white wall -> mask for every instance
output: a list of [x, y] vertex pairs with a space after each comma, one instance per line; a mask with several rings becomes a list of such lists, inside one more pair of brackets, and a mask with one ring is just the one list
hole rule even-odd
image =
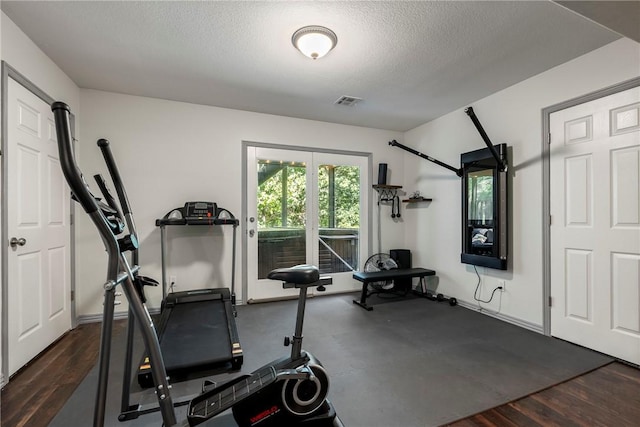
[[[80, 93], [79, 89], [64, 72], [39, 49], [5, 14], [1, 12], [0, 19], [0, 58], [11, 66], [46, 93], [56, 99], [67, 102], [73, 108], [77, 120], [79, 117], [79, 103]], [[0, 236], [0, 241], [6, 242], [9, 236]], [[3, 290], [6, 284], [2, 283]], [[0, 350], [0, 354], [5, 353]]]
[[[510, 270], [502, 271], [480, 267], [482, 299], [488, 299], [490, 291], [502, 280], [506, 280], [506, 293], [498, 293], [491, 304], [481, 304], [486, 308], [531, 325], [541, 327], [543, 315], [542, 204], [542, 108], [604, 88], [640, 75], [640, 45], [628, 39], [622, 39], [471, 104], [482, 125], [494, 144], [506, 143], [512, 148], [513, 158], [510, 166], [512, 215], [509, 219], [511, 232]], [[417, 189], [426, 196], [435, 199], [428, 206], [422, 205], [408, 211], [405, 217], [406, 246], [414, 249], [414, 264], [432, 268], [438, 272], [440, 292], [474, 304], [473, 294], [478, 280], [472, 266], [460, 263], [461, 239], [461, 182], [453, 173], [406, 152], [404, 184], [408, 192]], [[406, 145], [459, 168], [460, 153], [486, 147], [470, 120], [462, 108], [405, 133]]]
[[[86, 176], [99, 172], [109, 177], [95, 142], [100, 138], [109, 139], [132, 205], [141, 241], [140, 263], [143, 267], [143, 274], [160, 279], [160, 232], [155, 226], [155, 219], [190, 200], [211, 200], [228, 209], [240, 218], [242, 202], [241, 169], [242, 141], [248, 141], [373, 153], [374, 168], [373, 179], [377, 179], [377, 162], [388, 162], [394, 179], [402, 179], [402, 153], [388, 146], [388, 141], [402, 138], [402, 133], [254, 113], [90, 90], [82, 90], [81, 152], [79, 163]], [[208, 286], [229, 286], [231, 275], [231, 228], [219, 229], [168, 227], [170, 273], [177, 276], [178, 290]], [[83, 215], [77, 222], [78, 315], [93, 315], [101, 312], [101, 286], [105, 279], [105, 254], [93, 227]], [[394, 224], [387, 214], [383, 216], [383, 244], [385, 249], [403, 246], [402, 223]], [[241, 247], [238, 243], [236, 284], [242, 284]], [[159, 307], [160, 289], [150, 289], [150, 306]], [[377, 229], [374, 215], [373, 232]], [[242, 239], [238, 227], [238, 242]]]
[[30, 40], [3, 12], [1, 16], [2, 24], [2, 59], [26, 77], [33, 83], [50, 96], [57, 100], [65, 102], [69, 105], [76, 116], [77, 121], [79, 117], [79, 89], [67, 75]]

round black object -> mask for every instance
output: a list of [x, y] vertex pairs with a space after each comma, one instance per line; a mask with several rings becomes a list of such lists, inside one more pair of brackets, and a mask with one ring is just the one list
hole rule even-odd
[[436, 296], [438, 302], [441, 302], [445, 300], [444, 295], [440, 293]]
[[286, 380], [282, 390], [282, 401], [284, 405], [291, 414], [298, 416], [309, 415], [321, 407], [325, 400], [329, 389], [329, 381], [327, 373], [321, 365], [308, 365], [314, 375], [310, 379], [296, 380], [292, 379]]
[[457, 299], [453, 297], [449, 299], [449, 303], [452, 307], [453, 306], [457, 305]]

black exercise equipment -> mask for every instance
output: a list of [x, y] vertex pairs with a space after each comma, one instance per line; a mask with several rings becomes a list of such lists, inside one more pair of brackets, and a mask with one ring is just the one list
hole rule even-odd
[[[164, 301], [157, 329], [158, 334], [167, 372], [173, 381], [203, 376], [223, 370], [239, 370], [242, 364], [243, 356], [238, 337], [229, 288], [205, 289], [170, 293]], [[145, 355], [138, 368], [137, 379], [139, 385], [144, 388], [154, 387], [148, 356]]]
[[[486, 133], [475, 113], [472, 107], [467, 107], [464, 111], [470, 118], [496, 162], [500, 171], [507, 171], [507, 163], [505, 157], [496, 151], [495, 147]], [[395, 140], [391, 140], [389, 145], [398, 147], [420, 157], [456, 173], [457, 177], [462, 177], [463, 173], [463, 168], [456, 168], [404, 145]]]
[[302, 351], [302, 333], [307, 293], [308, 287], [316, 287], [320, 291], [324, 291], [324, 286], [331, 283], [331, 278], [320, 278], [318, 270], [315, 266], [302, 265], [294, 267], [273, 270], [268, 275], [268, 279], [284, 281], [283, 288], [300, 288], [295, 329], [292, 339], [285, 337], [285, 345], [293, 344], [290, 356], [273, 361], [250, 374], [242, 376], [226, 384], [204, 393], [191, 401], [188, 411], [188, 419], [191, 426], [197, 425], [209, 418], [231, 408], [236, 421], [240, 427], [262, 426], [333, 426], [336, 416], [332, 406], [326, 398], [329, 386], [329, 380], [326, 372], [318, 360], [310, 353]]
[[[94, 427], [103, 427], [104, 421], [109, 369], [110, 350], [116, 288], [120, 285], [129, 303], [131, 319], [137, 321], [150, 362], [154, 390], [165, 427], [195, 425], [209, 420], [220, 410], [211, 410], [213, 402], [211, 392], [204, 393], [205, 398], [196, 400], [190, 407], [188, 420], [177, 423], [174, 402], [154, 324], [143, 302], [142, 285], [136, 287], [135, 282], [139, 268], [135, 263], [137, 259], [137, 241], [133, 219], [126, 202], [126, 195], [117, 171], [111, 171], [129, 231], [128, 239], [120, 239], [120, 244], [110, 220], [114, 215], [111, 210], [100, 206], [89, 190], [75, 161], [73, 152], [70, 122], [70, 108], [62, 102], [54, 102], [51, 107], [54, 114], [61, 168], [73, 194], [95, 225], [101, 237], [108, 255], [107, 268], [107, 279], [104, 285], [104, 307], [99, 360], [98, 385], [93, 423]], [[241, 396], [236, 395], [234, 407], [238, 406], [236, 418], [241, 425], [265, 425], [272, 422], [281, 426], [343, 426], [326, 397], [328, 389], [328, 380], [323, 368], [312, 355], [301, 350], [303, 321], [307, 287], [316, 285], [320, 291], [323, 284], [316, 267], [303, 266], [297, 268], [274, 271], [269, 277], [275, 280], [284, 280], [285, 286], [301, 288], [291, 356], [272, 363], [244, 378], [246, 392]], [[242, 377], [226, 386], [221, 386], [215, 394], [222, 399], [225, 391], [235, 392], [237, 385], [243, 381]], [[130, 264], [126, 251], [131, 251], [134, 264]], [[263, 410], [263, 402], [272, 405]]]
[[[156, 219], [156, 226], [160, 227], [163, 303], [157, 330], [167, 372], [173, 381], [207, 375], [217, 370], [239, 370], [243, 362], [243, 354], [235, 322], [235, 266], [236, 232], [239, 222], [229, 211], [211, 202], [187, 202], [183, 208], [178, 208], [169, 212], [161, 219]], [[167, 257], [166, 252], [167, 226], [224, 226], [233, 225], [233, 241], [231, 289], [225, 288], [213, 288], [167, 293]], [[137, 381], [142, 388], [153, 387], [148, 357], [145, 355], [138, 368]], [[122, 408], [125, 415], [129, 412], [130, 408]]]
[[[461, 168], [456, 168], [393, 140], [388, 145], [398, 147], [456, 173], [457, 176], [462, 178], [462, 243], [461, 262], [469, 264], [504, 270], [508, 269], [508, 214], [509, 196], [507, 171], [508, 167], [508, 149], [506, 144], [493, 145], [471, 106], [463, 110], [469, 117], [486, 145], [486, 148], [461, 154]], [[483, 188], [490, 187], [491, 193], [490, 209], [481, 215], [473, 202], [476, 194], [477, 182], [483, 182]]]
[[437, 273], [433, 270], [421, 268], [409, 268], [405, 269], [393, 269], [368, 272], [354, 272], [352, 276], [355, 280], [362, 282], [362, 286], [361, 295], [359, 300], [353, 300], [354, 303], [370, 312], [374, 308], [366, 303], [368, 297], [378, 292], [377, 290], [371, 291], [368, 288], [370, 283], [395, 281], [402, 280], [410, 280], [414, 278], [419, 278], [420, 294], [427, 295], [426, 285], [424, 281], [426, 276], [433, 276]]
[[[180, 224], [167, 218], [157, 221], [162, 222], [162, 260], [163, 298], [161, 314], [156, 330], [167, 373], [173, 381], [205, 376], [211, 374], [213, 369], [238, 370], [242, 364], [243, 356], [235, 323], [233, 294], [235, 274], [235, 245], [236, 229], [239, 223], [229, 212], [212, 204], [214, 217], [207, 218], [208, 225], [233, 225], [232, 293], [227, 288], [205, 289], [166, 294], [165, 240], [164, 225], [186, 225], [189, 218], [184, 218]], [[132, 251], [134, 265], [138, 264], [137, 244], [133, 247], [131, 240], [137, 241], [132, 211], [108, 140], [101, 139], [96, 143], [100, 148], [117, 193], [130, 233], [118, 241], [121, 251]], [[158, 410], [156, 406], [147, 407], [131, 402], [131, 364], [133, 356], [134, 330], [133, 312], [128, 315], [127, 337], [120, 420], [136, 419], [141, 414]], [[148, 355], [144, 353], [139, 364], [137, 376], [138, 384], [144, 388], [150, 388], [154, 386], [151, 361]], [[144, 285], [158, 285], [155, 281], [134, 277], [134, 285], [143, 303], [147, 301], [143, 292]], [[109, 205], [114, 205], [115, 201], [109, 193], [104, 180], [96, 178], [99, 186], [105, 195], [105, 199]], [[225, 211], [225, 218], [218, 218], [219, 213]]]

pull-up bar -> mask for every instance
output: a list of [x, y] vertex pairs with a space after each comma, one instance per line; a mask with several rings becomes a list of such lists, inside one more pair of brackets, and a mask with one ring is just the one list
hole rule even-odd
[[[498, 168], [501, 172], [507, 170], [507, 164], [500, 156], [482, 126], [474, 112], [472, 107], [467, 107], [464, 111], [471, 119], [483, 140], [487, 146], [496, 161]], [[391, 140], [389, 145], [398, 147], [413, 154], [423, 158], [445, 168], [455, 172], [458, 177], [463, 177], [463, 168], [456, 168], [404, 145], [395, 140]]]
[[458, 169], [429, 156], [415, 150], [402, 144], [397, 142], [396, 140], [389, 141], [389, 145], [398, 147], [402, 149], [425, 159], [445, 168], [455, 172], [457, 176], [462, 177], [462, 169]]
[[493, 144], [484, 130], [482, 126], [474, 112], [472, 107], [467, 107], [464, 111], [471, 119], [482, 138], [485, 143], [489, 149], [497, 164], [500, 171], [506, 171], [507, 165], [505, 161], [500, 157], [495, 148]]

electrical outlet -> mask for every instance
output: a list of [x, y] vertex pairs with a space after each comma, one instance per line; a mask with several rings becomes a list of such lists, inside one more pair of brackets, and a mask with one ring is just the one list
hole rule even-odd
[[174, 276], [170, 276], [169, 281], [169, 289], [177, 287], [177, 278], [174, 274]]
[[506, 290], [506, 281], [504, 280], [499, 280], [498, 282], [498, 286], [503, 288], [500, 290], [503, 292], [507, 291]]

